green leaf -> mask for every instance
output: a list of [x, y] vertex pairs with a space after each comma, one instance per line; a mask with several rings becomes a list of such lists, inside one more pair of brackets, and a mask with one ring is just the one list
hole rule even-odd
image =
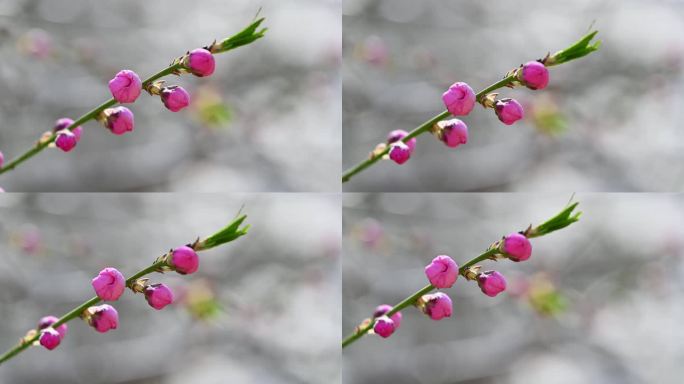
[[555, 216], [536, 227], [529, 230], [526, 235], [528, 237], [539, 237], [566, 227], [579, 220], [582, 212], [573, 212], [579, 203], [578, 201], [568, 206]]
[[249, 225], [242, 227], [240, 227], [246, 218], [246, 215], [242, 215], [221, 230], [209, 237], [199, 242], [194, 249], [199, 250], [206, 250], [223, 244], [234, 240], [244, 235], [246, 235], [250, 227]]
[[569, 47], [557, 52], [549, 57], [545, 62], [546, 66], [558, 65], [587, 55], [599, 49], [601, 45], [601, 41], [600, 40], [593, 43], [591, 41], [599, 31], [595, 30], [586, 35]]
[[260, 18], [240, 32], [233, 36], [224, 40], [220, 43], [221, 47], [221, 52], [223, 52], [240, 47], [241, 46], [249, 44], [258, 39], [262, 38], [266, 32], [268, 28], [263, 28], [257, 31], [257, 30], [265, 18]]

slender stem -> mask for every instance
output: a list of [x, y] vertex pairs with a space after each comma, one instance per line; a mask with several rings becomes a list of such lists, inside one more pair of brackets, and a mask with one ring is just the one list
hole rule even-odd
[[[215, 237], [229, 231], [235, 235], [223, 241], [214, 243], [214, 245], [195, 248], [197, 252], [204, 251], [236, 239], [246, 234], [249, 226], [240, 228], [240, 226], [247, 216], [243, 215], [234, 220], [232, 224], [211, 236]], [[30, 346], [39, 339], [40, 333], [38, 329], [35, 329], [26, 334], [33, 334], [29, 337], [25, 336], [17, 345], [0, 356], [0, 365], [18, 354]], [[88, 308], [100, 302], [100, 298], [96, 296], [81, 304], [73, 309], [53, 323], [51, 327], [55, 328], [79, 316]], [[160, 258], [149, 266], [139, 271], [128, 278], [124, 284], [127, 288], [136, 280], [151, 273], [160, 271], [166, 264], [166, 258]]]
[[476, 264], [484, 261], [500, 253], [499, 248], [490, 248], [490, 249], [462, 265], [459, 269], [459, 274], [465, 276], [465, 273], [468, 268]]
[[[215, 54], [227, 52], [250, 43], [262, 37], [266, 30], [257, 31], [258, 26], [262, 23], [263, 18], [253, 23], [244, 30], [230, 38], [225, 39], [224, 41], [233, 44], [229, 44], [214, 51]], [[0, 170], [0, 175], [15, 168], [22, 163], [39, 153], [56, 140], [57, 134], [53, 131], [49, 136], [43, 137], [31, 148], [5, 165]], [[75, 120], [67, 129], [72, 130], [81, 125], [96, 118], [102, 111], [117, 104], [116, 100], [112, 98], [106, 101], [99, 106]], [[145, 89], [147, 85], [165, 76], [175, 73], [184, 67], [183, 63], [177, 61], [146, 79], [142, 83], [142, 88]]]
[[[402, 310], [412, 305], [422, 296], [436, 289], [433, 285], [429, 284], [428, 285], [409, 296], [397, 304], [389, 311], [385, 315], [389, 317]], [[345, 338], [342, 343], [342, 348], [343, 348], [359, 339], [372, 329], [375, 323], [375, 319], [372, 320], [363, 325]], [[488, 259], [497, 254], [499, 250], [495, 248], [492, 248], [465, 263], [459, 269], [459, 274], [464, 275], [467, 269], [471, 266]]]
[[[527, 230], [520, 233], [532, 233], [536, 237], [544, 236], [555, 231], [566, 227], [578, 221], [582, 212], [573, 212], [579, 203], [572, 203], [567, 206], [559, 213], [550, 219], [535, 227], [529, 226]], [[470, 267], [487, 260], [502, 256], [502, 253], [499, 248], [500, 242], [496, 241], [486, 251], [466, 262], [459, 269], [459, 274], [465, 277]], [[365, 320], [356, 328], [354, 332], [343, 339], [342, 344], [342, 349], [359, 339], [373, 329], [376, 319], [370, 318]], [[436, 288], [429, 284], [397, 304], [389, 311], [385, 315], [390, 316], [415, 303], [421, 296], [430, 292]]]
[[[40, 152], [54, 142], [57, 136], [54, 131], [49, 138], [46, 138], [37, 142], [34, 147], [30, 149], [0, 169], [0, 174], [4, 173], [15, 168], [17, 166]], [[75, 120], [67, 129], [72, 130], [79, 126], [91, 120], [96, 119], [99, 114], [106, 109], [118, 104], [116, 100], [112, 98]], [[160, 78], [168, 75], [180, 68], [180, 64], [174, 64], [164, 69], [144, 80], [143, 84], [143, 88], [148, 84]]]
[[[564, 63], [587, 55], [599, 49], [601, 41], [590, 43], [599, 31], [591, 31], [574, 44], [545, 58], [542, 61], [547, 67]], [[377, 154], [373, 153], [370, 158], [364, 161], [344, 172], [342, 178], [343, 183], [349, 181], [351, 177], [369, 167], [385, 156], [390, 151], [389, 147]], [[502, 79], [476, 94], [476, 100], [480, 103], [482, 103], [484, 96], [500, 88], [513, 84], [516, 80], [518, 70], [512, 70]], [[449, 112], [444, 112], [410, 132], [403, 140], [405, 142], [429, 130], [433, 124], [449, 116]]]
[[[429, 284], [394, 306], [390, 311], [386, 313], [386, 316], [391, 316], [405, 308], [414, 304], [419, 298], [435, 289], [435, 287], [431, 284]], [[343, 348], [352, 343], [363, 336], [372, 329], [375, 323], [375, 318], [364, 326], [361, 327], [344, 339], [342, 343], [342, 348]]]
[[[365, 160], [344, 172], [342, 179], [343, 183], [348, 181], [355, 175], [361, 172], [381, 159], [389, 153], [390, 148], [389, 146], [381, 152], [376, 154], [374, 153], [366, 160]], [[410, 133], [401, 140], [405, 142], [426, 132], [429, 132], [434, 124], [449, 117], [450, 114], [447, 110], [442, 112], [409, 132]], [[508, 85], [515, 81], [515, 74], [507, 76], [476, 94], [476, 99], [479, 103], [484, 96], [498, 89]]]
[[[390, 148], [389, 146], [379, 153], [374, 153], [366, 160], [343, 173], [342, 182], [348, 182], [353, 176], [369, 167], [381, 159], [390, 152]], [[447, 111], [444, 111], [421, 125], [410, 131], [408, 135], [401, 140], [405, 142], [425, 132], [429, 131], [434, 124], [446, 118], [451, 114]]]
[[[80, 316], [85, 310], [101, 301], [99, 297], [95, 296], [73, 309], [53, 323], [51, 327], [55, 328], [63, 324]], [[16, 346], [8, 351], [0, 357], [0, 364], [1, 364], [18, 354], [30, 346], [40, 338], [40, 331], [36, 329], [34, 334], [31, 338], [23, 340]], [[165, 264], [164, 260], [156, 262], [149, 266], [141, 270], [126, 280], [126, 286], [127, 286], [139, 278], [155, 271]]]

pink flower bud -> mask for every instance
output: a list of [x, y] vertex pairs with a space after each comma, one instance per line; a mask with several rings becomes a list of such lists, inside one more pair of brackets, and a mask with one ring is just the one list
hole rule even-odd
[[73, 119], [67, 118], [61, 118], [57, 120], [56, 120], [53, 127], [53, 132], [58, 132], [66, 129], [74, 123]]
[[116, 329], [118, 325], [118, 313], [115, 308], [108, 304], [104, 304], [97, 306], [89, 307], [87, 311], [91, 314], [88, 319], [90, 325], [96, 329], [99, 333], [104, 333], [112, 329]]
[[524, 85], [531, 89], [536, 90], [545, 88], [548, 84], [549, 80], [549, 74], [548, 70], [545, 65], [537, 61], [530, 61], [523, 65], [521, 72], [520, 79]]
[[[75, 122], [71, 118], [59, 118], [55, 123], [53, 128], [53, 132], [57, 133], [60, 131], [65, 130]], [[78, 126], [70, 131], [75, 135], [76, 141], [77, 144], [80, 141], [83, 128], [80, 126]]]
[[468, 139], [468, 129], [466, 124], [462, 121], [458, 119], [452, 119], [447, 121], [443, 122], [442, 127], [442, 133], [441, 138], [444, 143], [449, 147], [455, 148], [462, 144], [466, 144]]
[[[58, 321], [58, 318], [54, 316], [46, 316], [41, 318], [38, 325], [38, 329], [41, 330], [52, 326], [56, 322]], [[57, 327], [56, 330], [59, 334], [62, 339], [65, 337], [68, 331], [68, 327], [66, 323]]]
[[434, 320], [440, 320], [445, 317], [450, 317], [452, 313], [452, 302], [449, 296], [442, 292], [436, 292], [438, 293], [423, 295], [420, 300], [425, 304], [422, 307], [424, 313]]
[[55, 140], [55, 145], [59, 148], [65, 152], [68, 152], [73, 149], [76, 145], [78, 141], [76, 135], [72, 132], [68, 130], [63, 130], [58, 132], [57, 137]]
[[173, 112], [177, 112], [189, 105], [190, 99], [188, 92], [180, 86], [174, 86], [166, 87], [162, 89], [160, 96], [162, 101], [166, 108]]
[[109, 81], [109, 88], [115, 100], [121, 103], [133, 103], [141, 93], [142, 88], [142, 84], [141, 80], [137, 74], [130, 70], [123, 70], [118, 72], [113, 79]]
[[375, 320], [374, 329], [373, 327], [375, 333], [384, 338], [387, 338], [393, 334], [396, 328], [393, 320], [386, 316], [381, 316]]
[[524, 114], [522, 105], [514, 99], [508, 98], [497, 101], [495, 105], [495, 112], [500, 121], [507, 125], [511, 125], [524, 117]]
[[524, 261], [530, 258], [532, 250], [531, 242], [523, 235], [519, 233], [512, 233], [504, 238], [503, 243], [502, 252], [506, 254], [513, 261], [517, 262]]
[[[401, 140], [408, 135], [408, 132], [401, 130], [392, 130], [388, 135], [387, 140], [387, 144], [391, 144], [397, 142]], [[416, 143], [416, 138], [414, 137], [404, 143], [409, 147], [411, 154], [414, 151]]]
[[0, 167], [1, 169], [4, 163], [4, 156], [2, 152], [0, 150]]
[[[391, 310], [392, 310], [393, 307], [389, 305], [385, 304], [384, 304], [377, 307], [376, 308], [373, 315], [374, 318], [378, 318], [384, 315]], [[394, 323], [394, 328], [397, 329], [400, 327], [402, 316], [401, 312], [396, 313], [390, 317], [391, 319]]]
[[190, 52], [187, 58], [186, 65], [190, 72], [197, 76], [202, 77], [211, 75], [214, 71], [215, 67], [215, 63], [213, 55], [207, 50], [202, 48], [198, 48]]
[[480, 273], [477, 277], [478, 284], [483, 293], [490, 297], [494, 297], [506, 289], [506, 281], [503, 275], [496, 271], [491, 270]]
[[46, 328], [41, 331], [39, 339], [40, 344], [48, 350], [52, 350], [56, 348], [60, 343], [62, 339], [60, 335], [55, 329], [51, 328]]
[[476, 99], [475, 94], [471, 87], [467, 84], [462, 82], [456, 82], [445, 92], [443, 93], [442, 98], [447, 109], [452, 115], [461, 116], [469, 114], [475, 104]]
[[153, 284], [146, 287], [144, 293], [146, 299], [149, 305], [155, 309], [160, 310], [164, 308], [167, 305], [172, 303], [174, 299], [173, 293], [169, 287], [164, 284]]
[[452, 287], [456, 280], [459, 274], [459, 269], [457, 264], [453, 259], [446, 255], [439, 255], [432, 260], [430, 264], [425, 267], [425, 274], [430, 282], [434, 287], [439, 289]]
[[389, 157], [398, 164], [402, 164], [409, 160], [411, 153], [410, 147], [406, 144], [400, 141], [390, 144]]
[[125, 284], [126, 284], [124, 276], [115, 268], [105, 268], [99, 272], [98, 276], [92, 279], [92, 285], [98, 297], [105, 301], [116, 301], [123, 293], [125, 289]]
[[173, 250], [172, 255], [171, 266], [174, 267], [177, 272], [181, 274], [192, 274], [198, 270], [199, 262], [199, 258], [197, 254], [193, 249], [188, 246], [183, 246]]
[[104, 111], [106, 117], [105, 126], [113, 133], [117, 135], [122, 135], [134, 129], [134, 115], [128, 108], [121, 106], [111, 108]]
[[1, 186], [0, 189], [0, 193], [5, 193], [5, 191]]

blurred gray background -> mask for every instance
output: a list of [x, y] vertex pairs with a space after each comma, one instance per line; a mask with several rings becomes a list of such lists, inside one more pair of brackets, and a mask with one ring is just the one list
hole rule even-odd
[[[500, 270], [508, 279], [508, 290], [493, 299], [482, 294], [476, 283], [460, 278], [451, 289], [444, 290], [453, 298], [453, 317], [435, 323], [412, 307], [404, 310], [401, 328], [387, 340], [370, 334], [343, 350], [343, 376], [346, 383], [502, 383], [511, 384], [642, 383], [681, 384], [683, 366], [684, 278], [684, 197], [675, 195], [579, 194], [575, 198], [584, 214], [577, 224], [533, 241], [532, 259], [518, 264], [506, 261], [484, 263], [485, 268]], [[460, 265], [485, 250], [492, 242], [509, 233], [543, 221], [562, 210], [570, 194], [380, 195], [350, 194], [343, 199], [343, 335], [348, 334], [363, 319], [369, 317], [377, 304], [394, 304], [428, 284], [423, 269], [436, 254], [450, 254]]]
[[340, 130], [341, 122], [340, 91], [341, 31], [340, 0], [254, 1], [245, 0], [188, 2], [175, 0], [101, 2], [92, 0], [4, 0], [0, 2], [0, 94], [0, 149], [9, 160], [29, 148], [60, 116], [76, 118], [111, 97], [106, 84], [120, 68], [133, 69], [144, 79], [187, 51], [229, 36], [249, 25], [259, 8], [269, 30], [264, 38], [253, 44], [216, 57], [217, 71], [209, 78], [169, 77], [169, 84], [180, 84], [191, 93], [192, 105], [177, 114], [165, 109], [158, 98], [144, 94], [130, 107], [136, 118], [135, 132], [117, 138], [94, 121], [86, 124], [82, 142], [70, 153], [50, 149], [0, 178], [0, 186], [9, 191], [315, 191], [338, 191], [341, 156]]
[[343, 165], [345, 169], [363, 160], [377, 143], [384, 141], [389, 130], [397, 129], [411, 130], [445, 109], [440, 96], [454, 81], [466, 81], [478, 92], [501, 78], [509, 69], [569, 45], [585, 34], [593, 23], [603, 48], [589, 56], [551, 69], [549, 88], [534, 92], [523, 88], [503, 90], [503, 95], [516, 98], [526, 107], [526, 118], [512, 126], [502, 125], [492, 111], [477, 107], [464, 121], [469, 125], [469, 144], [452, 150], [429, 135], [420, 136], [413, 158], [401, 167], [387, 160], [354, 177], [345, 187], [349, 191], [639, 191], [679, 191], [684, 189], [684, 168], [676, 165], [683, 162], [684, 132], [681, 128], [684, 43], [684, 3], [680, 0], [583, 0], [556, 2], [537, 0], [511, 1], [385, 0], [347, 0], [343, 6]]
[[158, 312], [147, 305], [143, 296], [127, 293], [114, 304], [120, 315], [119, 328], [101, 335], [78, 319], [69, 323], [69, 334], [54, 352], [34, 346], [0, 367], [0, 383], [315, 383], [340, 382], [339, 328], [340, 324], [340, 197], [331, 195], [188, 195], [180, 193], [135, 195], [81, 194], [77, 196], [8, 194], [0, 196], [0, 255], [0, 349], [7, 350], [46, 314], [62, 315], [94, 295], [89, 281], [105, 266], [114, 266], [127, 276], [143, 268], [171, 248], [211, 234], [231, 221], [243, 204], [251, 232], [236, 241], [202, 253], [199, 272], [185, 276], [173, 273], [151, 275], [154, 281], [169, 284], [176, 294], [176, 303]]

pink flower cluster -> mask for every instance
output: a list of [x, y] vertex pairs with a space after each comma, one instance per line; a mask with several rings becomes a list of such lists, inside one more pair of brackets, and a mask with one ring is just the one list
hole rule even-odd
[[[494, 297], [506, 290], [507, 285], [505, 277], [498, 271], [491, 270], [480, 272], [479, 266], [460, 269], [456, 262], [448, 255], [438, 255], [423, 269], [430, 284], [430, 288], [441, 289], [451, 288], [455, 283], [459, 275], [463, 275], [468, 280], [475, 280], [483, 293], [490, 297]], [[453, 303], [450, 297], [444, 292], [436, 292], [423, 295], [413, 304], [433, 320], [437, 321], [451, 316], [453, 311]], [[504, 256], [516, 262], [527, 260], [531, 255], [531, 245], [528, 238], [520, 233], [514, 233], [504, 237], [498, 244], [498, 248], [494, 248]], [[385, 304], [377, 307], [372, 318], [373, 332], [384, 338], [388, 338], [399, 328], [402, 317], [401, 312], [394, 313], [390, 316], [386, 315], [394, 308]]]
[[[174, 302], [174, 293], [167, 285], [160, 283], [148, 284], [146, 279], [141, 279], [127, 284], [124, 275], [115, 268], [108, 267], [103, 269], [92, 279], [91, 284], [98, 298], [103, 301], [116, 301], [121, 297], [127, 286], [135, 292], [143, 293], [146, 301], [153, 309], [160, 310]], [[117, 310], [108, 303], [87, 308], [81, 316], [84, 320], [98, 332], [103, 333], [118, 327], [119, 319]], [[180, 274], [190, 274], [196, 272], [199, 266], [199, 259], [197, 253], [189, 246], [183, 246], [170, 251], [166, 264]], [[50, 350], [56, 348], [67, 334], [67, 324], [61, 324], [55, 328], [54, 324], [60, 320], [54, 316], [46, 316], [40, 320], [38, 327], [40, 332], [39, 341], [41, 345]]]
[[[448, 112], [455, 116], [466, 116], [472, 111], [476, 103], [480, 102], [486, 108], [493, 108], [496, 115], [501, 122], [507, 125], [511, 125], [525, 117], [522, 105], [514, 99], [508, 98], [496, 100], [496, 94], [485, 95], [480, 101], [473, 90], [466, 82], [455, 82], [442, 95], [442, 99]], [[545, 65], [538, 61], [529, 61], [515, 71], [515, 82], [524, 85], [530, 89], [537, 90], [544, 89], [549, 83], [549, 72]], [[467, 143], [468, 137], [468, 127], [464, 122], [458, 119], [440, 121], [434, 125], [432, 132], [449, 147], [454, 148]], [[398, 164], [403, 164], [408, 161], [415, 147], [415, 138], [410, 139], [411, 144], [400, 141], [409, 133], [404, 131], [391, 131], [387, 143], [389, 147], [389, 158]], [[399, 137], [399, 132], [404, 136]]]
[[[114, 100], [119, 103], [124, 104], [134, 103], [142, 92], [144, 85], [138, 74], [131, 70], [125, 69], [120, 71], [109, 81], [108, 86]], [[97, 118], [108, 129], [115, 135], [121, 135], [134, 130], [134, 116], [131, 110], [123, 106], [104, 109]], [[212, 53], [205, 49], [201, 48], [189, 52], [182, 61], [181, 65], [184, 70], [200, 77], [210, 76], [215, 71], [215, 62]], [[55, 124], [53, 131], [55, 135], [55, 146], [65, 152], [71, 151], [80, 140], [82, 132], [82, 126], [70, 128], [74, 123], [73, 119], [61, 118]], [[190, 105], [190, 94], [183, 88], [176, 85], [161, 88], [158, 92], [149, 92], [153, 94], [158, 94], [164, 106], [172, 112], [177, 112]], [[0, 153], [0, 167], [2, 167], [2, 159]]]

